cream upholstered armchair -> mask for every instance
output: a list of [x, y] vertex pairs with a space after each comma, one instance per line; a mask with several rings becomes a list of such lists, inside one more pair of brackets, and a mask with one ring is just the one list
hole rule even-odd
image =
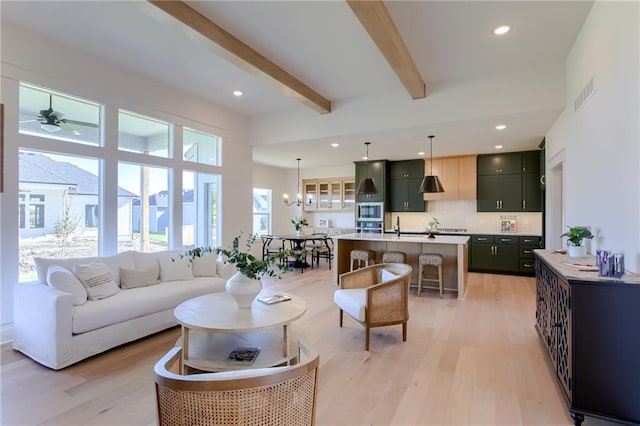
[[299, 343], [299, 363], [289, 366], [186, 375], [178, 374], [182, 348], [173, 348], [154, 366], [158, 414], [158, 424], [162, 426], [221, 425], [315, 425], [315, 406], [317, 390], [317, 373], [319, 362], [318, 354]]
[[412, 271], [412, 267], [406, 264], [394, 263], [383, 263], [369, 266], [341, 274], [339, 278], [339, 288], [334, 294], [334, 301], [340, 309], [340, 328], [343, 324], [343, 312], [346, 312], [366, 328], [366, 338], [365, 349], [369, 351], [370, 332], [371, 328], [391, 325], [402, 324], [403, 341], [406, 341], [407, 331], [407, 323], [409, 318], [408, 303], [409, 284]]

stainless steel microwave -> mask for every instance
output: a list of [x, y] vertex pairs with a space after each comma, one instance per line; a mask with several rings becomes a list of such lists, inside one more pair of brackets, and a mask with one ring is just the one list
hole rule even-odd
[[356, 204], [356, 221], [384, 221], [384, 202], [363, 202]]

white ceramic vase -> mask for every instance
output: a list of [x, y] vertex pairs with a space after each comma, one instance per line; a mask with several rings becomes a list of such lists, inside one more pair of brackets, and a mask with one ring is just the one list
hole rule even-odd
[[586, 255], [586, 246], [582, 245], [582, 246], [569, 245], [568, 247], [569, 251], [569, 256], [572, 257], [585, 257]]
[[248, 278], [239, 271], [229, 279], [225, 285], [225, 291], [234, 298], [239, 308], [250, 308], [254, 299], [262, 289], [262, 284], [261, 280]]

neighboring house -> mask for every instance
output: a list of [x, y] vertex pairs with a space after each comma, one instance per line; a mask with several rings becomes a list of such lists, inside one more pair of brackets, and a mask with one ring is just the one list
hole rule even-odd
[[[168, 195], [168, 191], [164, 190], [157, 193], [149, 195], [149, 232], [154, 233], [166, 233], [169, 225]], [[194, 201], [194, 191], [191, 189], [182, 191], [183, 215], [183, 227], [194, 227], [196, 220], [196, 207]], [[141, 224], [141, 198], [137, 197], [133, 199], [132, 225], [133, 227], [133, 232], [140, 232]]]
[[[99, 181], [97, 176], [77, 166], [67, 162], [56, 161], [46, 155], [30, 152], [19, 152], [19, 222], [20, 238], [31, 238], [55, 233], [54, 224], [64, 216], [65, 203], [69, 203], [69, 211], [77, 222], [76, 234], [97, 235], [99, 219], [98, 198]], [[118, 237], [131, 237], [132, 200], [136, 195], [118, 186]]]

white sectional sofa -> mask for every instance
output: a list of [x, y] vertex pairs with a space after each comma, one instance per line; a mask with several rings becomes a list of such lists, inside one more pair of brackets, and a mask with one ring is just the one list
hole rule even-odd
[[127, 251], [114, 256], [58, 259], [35, 258], [39, 280], [14, 285], [14, 348], [43, 365], [55, 369], [60, 369], [109, 349], [176, 325], [173, 310], [181, 302], [200, 295], [224, 290], [225, 282], [237, 271], [234, 265], [226, 264], [213, 254], [192, 260], [175, 252], [145, 253]]

